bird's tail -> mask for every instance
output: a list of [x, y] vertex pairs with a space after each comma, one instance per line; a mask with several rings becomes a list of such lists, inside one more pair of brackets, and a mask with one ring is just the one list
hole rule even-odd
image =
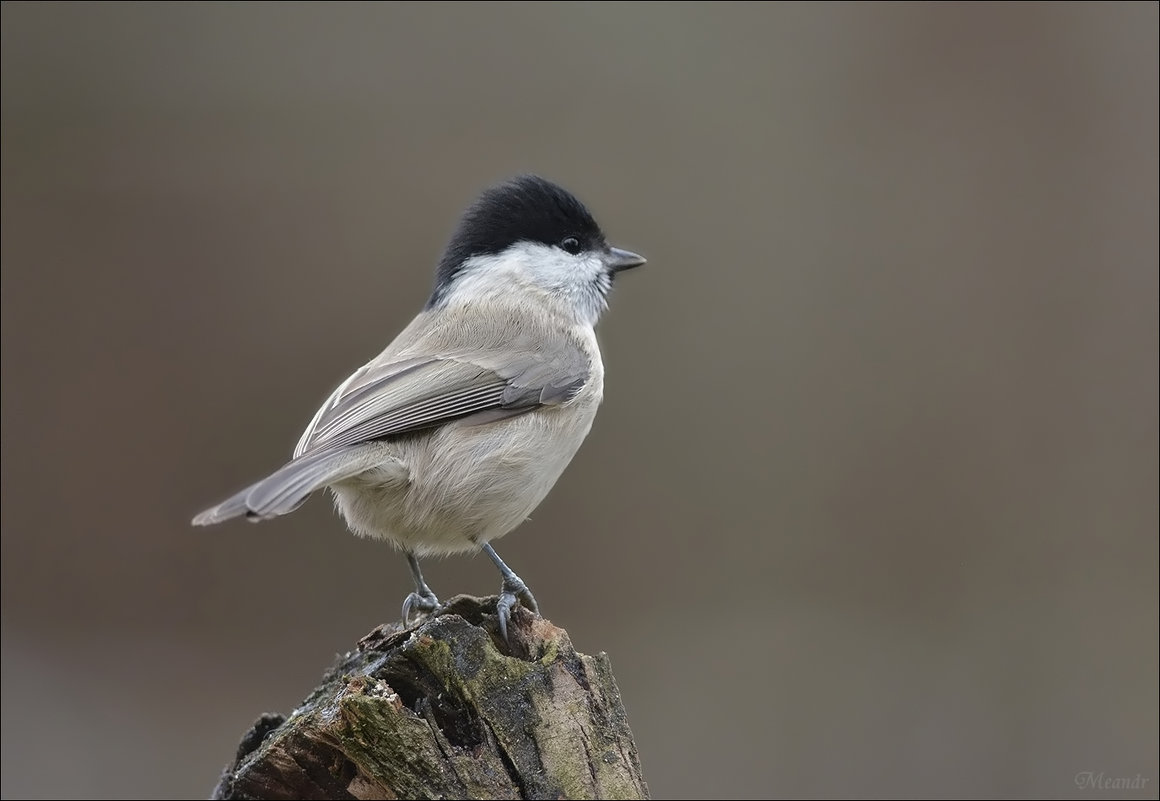
[[356, 474], [365, 468], [356, 460], [352, 460], [345, 449], [309, 455], [294, 459], [272, 474], [193, 518], [192, 524], [198, 526], [210, 525], [243, 516], [252, 521], [263, 520], [287, 514], [295, 510], [315, 491], [330, 484]]

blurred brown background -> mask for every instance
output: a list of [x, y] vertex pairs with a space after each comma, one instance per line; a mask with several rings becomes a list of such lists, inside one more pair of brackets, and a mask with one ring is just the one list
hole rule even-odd
[[[427, 298], [434, 262], [459, 212], [483, 186], [525, 169], [562, 181], [591, 205], [614, 242], [648, 255], [650, 265], [619, 280], [601, 331], [608, 369], [606, 404], [586, 445], [538, 514], [498, 548], [584, 652], [609, 651], [655, 797], [1078, 795], [1078, 772], [1149, 779], [1139, 797], [1157, 794], [1157, 259], [1157, 5], [487, 5], [48, 5], [3, 3], [3, 796], [205, 797], [257, 713], [292, 710], [338, 653], [396, 612], [409, 586], [405, 562], [384, 545], [352, 538], [322, 497], [279, 522], [192, 530], [190, 516], [283, 462], [322, 397], [402, 328]], [[499, 578], [486, 559], [431, 561], [426, 574], [439, 594], [496, 592]]]

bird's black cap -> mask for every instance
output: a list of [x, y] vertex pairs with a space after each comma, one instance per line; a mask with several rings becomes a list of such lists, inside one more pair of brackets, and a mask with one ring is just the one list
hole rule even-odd
[[498, 254], [520, 241], [557, 245], [569, 237], [576, 237], [582, 250], [598, 250], [606, 248], [604, 235], [587, 208], [572, 194], [555, 183], [534, 175], [522, 175], [484, 191], [464, 213], [443, 254], [436, 272], [435, 287], [427, 308], [436, 304], [461, 270], [465, 261], [472, 257]]

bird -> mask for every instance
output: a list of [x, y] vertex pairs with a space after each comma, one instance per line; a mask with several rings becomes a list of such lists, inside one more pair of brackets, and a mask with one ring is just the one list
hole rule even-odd
[[487, 188], [464, 210], [437, 264], [433, 290], [424, 307], [383, 351], [337, 386], [310, 420], [289, 461], [266, 477], [192, 518], [194, 526], [208, 526], [240, 517], [259, 522], [291, 513], [318, 490], [329, 489], [338, 512], [354, 534], [388, 542], [405, 555], [415, 588], [402, 602], [402, 625], [437, 611], [440, 601], [422, 576], [420, 558], [483, 551], [503, 578], [496, 608], [499, 633], [506, 642], [511, 613], [518, 602], [538, 616], [540, 607], [526, 583], [501, 559], [491, 543], [519, 526], [549, 493], [588, 435], [603, 397], [604, 367], [595, 331], [616, 276], [647, 261], [637, 253], [611, 246], [588, 208], [573, 193], [539, 175], [523, 174]]

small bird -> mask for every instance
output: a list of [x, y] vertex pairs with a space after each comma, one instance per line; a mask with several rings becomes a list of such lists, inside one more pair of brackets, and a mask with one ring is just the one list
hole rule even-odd
[[293, 512], [315, 491], [328, 487], [342, 516], [354, 534], [386, 540], [406, 554], [415, 588], [401, 606], [404, 625], [410, 625], [412, 613], [431, 614], [440, 602], [421, 574], [419, 557], [482, 550], [503, 575], [496, 617], [505, 641], [511, 611], [518, 601], [538, 615], [538, 604], [525, 583], [503, 562], [490, 543], [517, 527], [545, 498], [588, 434], [603, 396], [604, 368], [594, 329], [617, 273], [646, 263], [638, 254], [610, 246], [590, 212], [572, 193], [541, 177], [526, 174], [484, 191], [464, 213], [437, 266], [434, 289], [424, 308], [385, 350], [342, 382], [319, 408], [299, 440], [290, 461], [270, 475], [193, 518], [193, 525], [212, 525], [240, 516], [257, 522]]

